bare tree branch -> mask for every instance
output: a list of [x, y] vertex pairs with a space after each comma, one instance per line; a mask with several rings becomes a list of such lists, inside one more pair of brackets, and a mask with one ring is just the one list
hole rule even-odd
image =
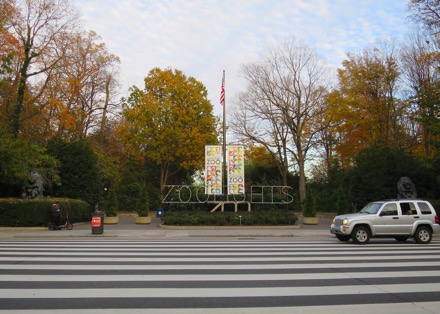
[[313, 146], [317, 138], [317, 134], [322, 130], [323, 126], [318, 119], [326, 109], [324, 98], [327, 91], [327, 83], [324, 66], [320, 63], [314, 50], [294, 40], [289, 40], [268, 51], [263, 61], [259, 63], [243, 65], [242, 73], [248, 84], [247, 91], [241, 94], [234, 114], [233, 130], [238, 136], [246, 138], [265, 147], [270, 151], [276, 151], [278, 156], [281, 170], [287, 172], [288, 166], [287, 156], [292, 155], [299, 168], [300, 201], [304, 200], [306, 196], [305, 164], [308, 152]]

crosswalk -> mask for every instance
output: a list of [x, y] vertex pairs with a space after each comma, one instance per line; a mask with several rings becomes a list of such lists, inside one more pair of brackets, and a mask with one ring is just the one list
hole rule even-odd
[[436, 239], [429, 245], [419, 245], [412, 242], [402, 243], [387, 241], [361, 246], [325, 239], [318, 242], [304, 239], [177, 239], [89, 239], [0, 239], [0, 313], [103, 313], [208, 313], [440, 313], [440, 239]]

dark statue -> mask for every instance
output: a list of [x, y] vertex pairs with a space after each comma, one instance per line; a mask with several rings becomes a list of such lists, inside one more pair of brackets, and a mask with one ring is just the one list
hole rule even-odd
[[38, 172], [32, 171], [29, 175], [27, 179], [24, 183], [22, 195], [22, 197], [28, 199], [43, 198], [43, 181], [41, 176]]
[[408, 177], [401, 177], [398, 182], [397, 184], [398, 194], [397, 198], [399, 199], [403, 199], [416, 198], [417, 196], [415, 185], [413, 183]]

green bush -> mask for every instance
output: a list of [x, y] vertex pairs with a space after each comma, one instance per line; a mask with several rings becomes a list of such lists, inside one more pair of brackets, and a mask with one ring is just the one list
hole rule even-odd
[[105, 214], [109, 217], [116, 217], [118, 214], [119, 203], [116, 192], [113, 188], [111, 188], [108, 193], [106, 197], [104, 206]]
[[298, 219], [295, 213], [291, 211], [278, 211], [280, 210], [265, 211], [261, 211], [247, 212], [213, 212], [215, 213], [200, 211], [165, 211], [162, 216], [162, 221], [164, 225], [180, 225], [195, 226], [193, 225], [219, 226], [240, 225], [240, 215], [241, 217], [241, 225], [294, 225]]
[[68, 142], [58, 138], [54, 138], [48, 144], [48, 153], [60, 162], [59, 175], [61, 181], [61, 185], [54, 185], [50, 195], [56, 197], [61, 197], [77, 199], [81, 199], [86, 201], [93, 206], [97, 204], [101, 200], [104, 189], [102, 183], [101, 173], [98, 166], [98, 158], [91, 146], [86, 141]]
[[0, 226], [9, 227], [23, 227], [46, 226], [51, 219], [51, 207], [54, 202], [59, 202], [61, 207], [62, 222], [68, 210], [69, 218], [72, 223], [91, 220], [92, 208], [87, 202], [81, 200], [60, 198], [40, 199], [28, 200], [30, 199], [15, 199], [9, 198], [7, 199], [0, 199]]
[[314, 196], [312, 193], [312, 191], [309, 191], [305, 200], [303, 203], [302, 210], [304, 218], [305, 217], [316, 217], [316, 201]]
[[136, 210], [137, 214], [141, 217], [147, 217], [149, 214], [149, 210], [150, 206], [149, 197], [147, 190], [145, 186], [142, 186], [139, 192], [139, 196], [137, 201], [136, 204]]
[[127, 211], [131, 211], [136, 210], [138, 206], [140, 193], [141, 193], [142, 185], [140, 182], [140, 178], [139, 167], [140, 167], [134, 159], [129, 158], [127, 162], [123, 168], [121, 179], [116, 189], [119, 207], [122, 210]]

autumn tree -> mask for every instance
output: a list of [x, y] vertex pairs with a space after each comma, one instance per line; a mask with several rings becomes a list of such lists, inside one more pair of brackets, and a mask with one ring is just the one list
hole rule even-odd
[[427, 156], [432, 157], [434, 153], [433, 147], [435, 135], [440, 135], [440, 124], [438, 119], [439, 109], [438, 100], [440, 96], [439, 67], [440, 57], [439, 49], [440, 43], [440, 2], [431, 0], [410, 0], [408, 5], [410, 16], [413, 20], [424, 28], [428, 32], [423, 34], [417, 31], [410, 34], [410, 43], [404, 47], [402, 57], [405, 67], [405, 71], [409, 84], [412, 89], [411, 93], [413, 102], [417, 106], [419, 110], [422, 129], [424, 148]]
[[182, 72], [178, 70], [153, 68], [145, 79], [145, 88], [141, 90], [135, 86], [131, 88], [131, 93], [125, 104], [124, 114], [125, 124], [120, 131], [121, 137], [128, 146], [131, 152], [138, 156], [154, 161], [160, 169], [160, 185], [161, 191], [171, 176], [181, 169], [192, 170], [202, 168], [204, 159], [204, 147], [208, 144], [214, 144], [218, 141], [215, 126], [215, 118], [213, 114], [213, 108], [207, 97], [207, 91], [204, 85], [192, 77], [188, 77]]
[[10, 22], [13, 16], [17, 14], [15, 5], [15, 1], [7, 0], [0, 0], [0, 63], [2, 67], [1, 73], [3, 72], [5, 64], [4, 63], [9, 61], [12, 56], [17, 53], [18, 47], [18, 41], [11, 32], [11, 27]]
[[99, 36], [93, 31], [72, 34], [69, 39], [70, 44], [63, 49], [64, 58], [59, 61], [58, 69], [52, 71], [52, 79], [48, 83], [45, 92], [42, 96], [40, 102], [44, 103], [47, 134], [55, 134], [61, 137], [75, 139], [83, 139], [92, 133], [99, 133], [101, 138], [105, 138], [105, 133], [108, 116], [118, 108], [116, 98], [118, 86], [117, 77], [118, 72], [119, 58], [109, 52]]
[[430, 35], [417, 30], [409, 35], [408, 40], [401, 50], [401, 61], [403, 65], [405, 81], [409, 96], [409, 102], [413, 108], [412, 113], [411, 134], [415, 143], [423, 145], [421, 150], [415, 144], [413, 151], [431, 158], [435, 155], [436, 136], [440, 135], [440, 122], [439, 118], [440, 110], [440, 106], [438, 102], [440, 95], [440, 74], [438, 67], [440, 60], [440, 55], [434, 41]]
[[321, 116], [326, 109], [324, 98], [327, 91], [327, 80], [325, 68], [319, 60], [314, 49], [294, 40], [287, 40], [268, 52], [262, 61], [245, 65], [243, 69], [244, 77], [248, 83], [247, 91], [240, 97], [238, 108], [244, 113], [240, 116], [236, 116], [235, 125], [242, 124], [236, 127], [236, 133], [255, 142], [264, 143], [268, 148], [275, 149], [284, 166], [291, 155], [298, 166], [300, 203], [306, 199], [306, 178], [305, 167], [308, 154], [312, 148], [322, 124], [315, 118]]
[[[10, 127], [12, 132], [16, 137], [20, 132], [22, 121], [28, 117], [23, 117], [26, 102], [33, 104], [41, 95], [51, 78], [52, 71], [57, 68], [64, 57], [63, 48], [68, 42], [65, 41], [76, 27], [77, 15], [69, 6], [67, 0], [17, 0], [17, 14], [12, 15], [11, 19], [6, 22], [6, 26], [10, 29], [12, 35], [19, 40], [19, 52], [17, 58], [17, 90], [13, 110], [10, 117]], [[32, 79], [32, 85], [29, 84]]]
[[16, 84], [14, 83], [15, 77], [13, 62], [14, 57], [17, 57], [19, 49], [18, 45], [18, 41], [11, 32], [11, 27], [10, 22], [13, 16], [17, 14], [15, 5], [15, 1], [0, 0], [0, 121], [3, 125], [7, 125], [6, 123], [10, 115], [9, 113], [13, 111], [13, 107], [16, 91], [14, 91]]
[[366, 49], [360, 54], [348, 53], [348, 59], [343, 61], [343, 68], [338, 70], [339, 87], [333, 91], [327, 101], [330, 103], [331, 109], [329, 113], [339, 124], [335, 129], [338, 135], [339, 141], [337, 149], [342, 162], [352, 161], [353, 157], [362, 149], [376, 143], [396, 149], [400, 149], [405, 146], [404, 139], [404, 129], [401, 124], [406, 113], [404, 104], [398, 98], [400, 70], [398, 63], [397, 55], [393, 46], [385, 45], [381, 48]]
[[440, 35], [440, 2], [436, 0], [410, 0], [408, 6], [412, 17], [415, 21], [420, 23], [426, 27], [435, 38], [439, 41]]

